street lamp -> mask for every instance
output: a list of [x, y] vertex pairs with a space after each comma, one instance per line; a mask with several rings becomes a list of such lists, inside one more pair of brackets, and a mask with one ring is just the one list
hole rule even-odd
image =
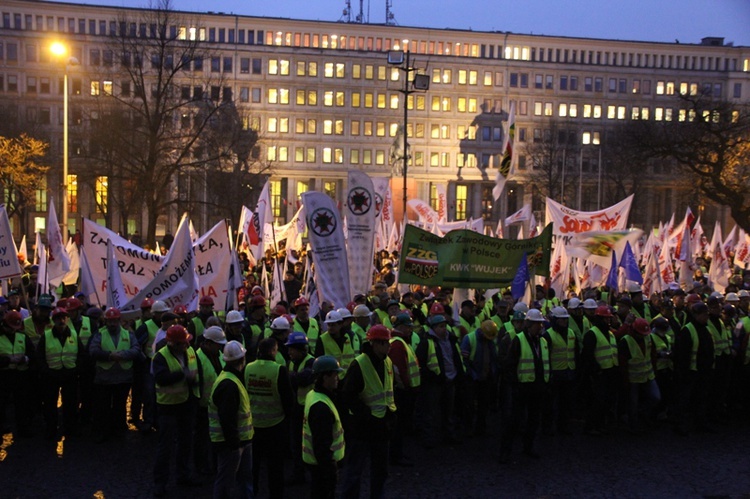
[[388, 64], [396, 67], [405, 74], [403, 87], [397, 91], [403, 94], [403, 171], [403, 217], [405, 222], [407, 219], [407, 167], [409, 158], [407, 137], [408, 135], [408, 96], [413, 93], [418, 92], [426, 92], [429, 88], [429, 76], [424, 74], [410, 75], [418, 70], [411, 66], [411, 62], [410, 53], [408, 49], [408, 40], [404, 40], [403, 43], [405, 50], [390, 50], [387, 55]]
[[51, 53], [56, 57], [65, 62], [64, 68], [63, 91], [63, 193], [62, 198], [63, 202], [62, 209], [63, 242], [67, 243], [68, 235], [68, 210], [69, 206], [68, 193], [68, 172], [69, 150], [68, 125], [69, 125], [68, 110], [69, 93], [68, 88], [68, 67], [78, 65], [79, 61], [74, 57], [68, 55], [68, 47], [64, 44], [60, 42], [54, 42], [50, 47]]

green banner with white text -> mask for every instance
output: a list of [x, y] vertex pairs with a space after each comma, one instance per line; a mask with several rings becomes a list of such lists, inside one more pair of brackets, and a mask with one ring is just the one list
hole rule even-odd
[[408, 284], [437, 285], [458, 288], [491, 288], [510, 283], [515, 275], [522, 257], [526, 253], [531, 274], [548, 277], [552, 242], [552, 224], [548, 224], [539, 237], [517, 240], [493, 238], [470, 230], [453, 230], [441, 237], [411, 225], [405, 227], [399, 271], [399, 282]]

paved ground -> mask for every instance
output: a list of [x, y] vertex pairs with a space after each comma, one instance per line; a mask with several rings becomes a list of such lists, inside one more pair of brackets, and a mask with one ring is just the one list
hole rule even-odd
[[[750, 422], [735, 421], [720, 427], [717, 434], [693, 434], [682, 438], [669, 431], [652, 431], [644, 435], [633, 436], [623, 431], [600, 437], [579, 436], [541, 436], [538, 447], [542, 457], [537, 461], [518, 454], [515, 464], [499, 465], [497, 459], [498, 431], [490, 431], [489, 436], [467, 438], [462, 444], [427, 451], [410, 441], [408, 451], [417, 464], [414, 468], [392, 467], [387, 489], [388, 497], [407, 498], [583, 497], [588, 498], [609, 497], [750, 498]], [[123, 439], [97, 444], [84, 437], [55, 443], [44, 441], [40, 436], [17, 440], [7, 434], [0, 450], [0, 498], [144, 498], [152, 495], [151, 472], [156, 435], [144, 436], [132, 430]], [[187, 489], [170, 485], [169, 497], [210, 498], [211, 487], [208, 482], [204, 487]], [[308, 497], [305, 486], [287, 487], [287, 498]], [[258, 497], [267, 497], [267, 489], [260, 491]]]

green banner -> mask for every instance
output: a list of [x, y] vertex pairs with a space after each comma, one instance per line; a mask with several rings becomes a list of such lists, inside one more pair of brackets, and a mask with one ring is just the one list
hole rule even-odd
[[552, 224], [548, 224], [539, 237], [519, 240], [501, 239], [486, 236], [470, 230], [454, 230], [441, 237], [411, 225], [406, 225], [400, 260], [399, 283], [437, 285], [459, 288], [491, 288], [510, 283], [515, 275], [522, 257], [526, 253], [531, 274], [548, 277], [550, 263], [552, 236]]

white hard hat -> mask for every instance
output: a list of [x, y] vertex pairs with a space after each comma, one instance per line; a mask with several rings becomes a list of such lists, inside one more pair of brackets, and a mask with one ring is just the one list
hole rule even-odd
[[573, 297], [575, 298], [571, 298], [568, 302], [568, 309], [576, 309], [582, 306], [582, 304], [581, 299]]
[[158, 300], [153, 302], [153, 304], [151, 308], [152, 313], [161, 313], [166, 312], [170, 310], [169, 308], [164, 301]]
[[717, 291], [713, 291], [710, 295], [710, 297], [716, 298], [720, 299], [720, 300], [724, 298], [723, 294]]
[[593, 299], [589, 298], [583, 301], [583, 308], [586, 309], [593, 309], [595, 310], [598, 306], [597, 302]]
[[750, 298], [750, 292], [747, 290], [743, 289], [738, 292], [738, 297], [741, 298]]
[[739, 302], [739, 297], [737, 293], [731, 292], [726, 294], [725, 301], [728, 302], [733, 302], [731, 303]]
[[224, 349], [223, 354], [224, 361], [227, 362], [234, 361], [245, 357], [246, 353], [246, 349], [242, 345], [240, 342], [233, 340], [227, 343]]
[[530, 310], [527, 304], [523, 302], [519, 302], [514, 305], [513, 310], [515, 312], [521, 312], [526, 313]]
[[355, 307], [353, 312], [353, 316], [356, 318], [361, 317], [370, 317], [372, 314], [367, 306], [368, 305], [360, 304]]
[[233, 324], [240, 323], [244, 321], [244, 319], [242, 315], [239, 311], [232, 310], [227, 313], [225, 322], [227, 323], [225, 324]]
[[270, 326], [272, 330], [285, 330], [290, 329], [290, 325], [288, 320], [284, 317], [283, 316], [277, 318], [272, 322]]
[[545, 320], [541, 312], [537, 309], [529, 309], [527, 313], [526, 314], [526, 320], [533, 322], [544, 322]]
[[627, 288], [629, 293], [642, 293], [642, 286], [640, 285], [636, 282], [629, 282]]
[[223, 330], [218, 326], [210, 326], [204, 331], [203, 336], [206, 340], [210, 340], [218, 344], [226, 344], [227, 342], [225, 334]]
[[328, 324], [341, 322], [343, 319], [341, 315], [338, 311], [334, 310], [331, 310], [326, 316], [324, 323]]
[[337, 310], [343, 321], [343, 319], [352, 318], [352, 313], [346, 308], [341, 308]]
[[[569, 318], [569, 314], [565, 308], [561, 306], [558, 306], [553, 308], [550, 315], [556, 318]], [[528, 319], [528, 314], [527, 317]]]

